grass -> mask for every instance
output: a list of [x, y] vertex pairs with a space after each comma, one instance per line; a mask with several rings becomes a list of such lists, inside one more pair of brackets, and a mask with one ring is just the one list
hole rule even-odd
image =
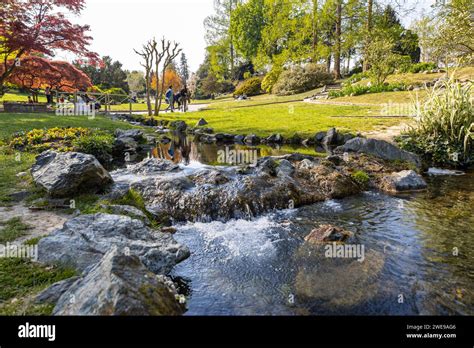
[[58, 116], [54, 114], [28, 114], [0, 113], [0, 139], [8, 138], [14, 133], [20, 131], [28, 131], [37, 128], [70, 127], [99, 128], [99, 129], [113, 131], [118, 128], [128, 129], [137, 127], [132, 126], [127, 123], [119, 121], [115, 121], [102, 115], [97, 115], [93, 118], [89, 118], [88, 116]]
[[[111, 105], [110, 108], [111, 111], [122, 111], [127, 112], [130, 110], [130, 106], [127, 102], [122, 104], [116, 105]], [[140, 111], [147, 112], [147, 104], [145, 103], [132, 103], [132, 111]], [[167, 108], [169, 106], [164, 101], [161, 106], [161, 111]], [[152, 108], [154, 111], [154, 103], [152, 103]], [[177, 107], [177, 104], [174, 105]]]
[[381, 105], [389, 103], [406, 104], [410, 104], [414, 98], [418, 97], [420, 100], [424, 100], [427, 95], [425, 90], [421, 90], [417, 91], [405, 91], [391, 92], [377, 93], [367, 94], [356, 96], [348, 96], [336, 98], [330, 100], [331, 103], [352, 104], [364, 104]]
[[262, 104], [263, 98], [253, 102], [260, 102], [260, 105], [246, 104], [246, 101], [217, 103], [211, 105], [208, 109], [197, 112], [184, 114], [164, 115], [163, 118], [170, 120], [181, 119], [193, 126], [200, 118], [204, 118], [216, 132], [224, 132], [238, 134], [256, 134], [260, 136], [267, 136], [274, 133], [279, 133], [288, 138], [296, 133], [303, 137], [309, 137], [320, 131], [327, 131], [331, 126], [347, 132], [369, 131], [382, 126], [390, 126], [400, 123], [399, 119], [367, 117], [380, 114], [380, 108], [376, 107], [336, 105], [325, 105], [285, 101], [288, 97], [279, 98], [272, 95], [272, 99], [277, 98], [278, 102]]
[[35, 154], [24, 152], [15, 152], [5, 147], [1, 147], [3, 141], [10, 138], [15, 133], [21, 131], [29, 131], [36, 128], [73, 127], [98, 128], [104, 130], [113, 131], [118, 128], [128, 129], [137, 127], [132, 126], [125, 122], [110, 120], [112, 119], [99, 115], [90, 120], [87, 116], [57, 116], [54, 114], [22, 114], [0, 113], [0, 205], [8, 205], [11, 200], [9, 196], [12, 193], [24, 189], [31, 191], [33, 188], [31, 181], [31, 177], [27, 174], [23, 179], [15, 176], [20, 172], [27, 172], [35, 160]]
[[30, 229], [30, 226], [22, 222], [21, 217], [14, 217], [4, 222], [0, 222], [0, 226], [2, 226], [0, 229], [0, 244], [5, 244], [6, 242], [10, 242], [15, 240], [27, 234], [26, 231]]
[[250, 99], [239, 101], [241, 100], [236, 100], [230, 95], [221, 96], [217, 99], [213, 100], [198, 100], [194, 101], [194, 104], [209, 104], [209, 109], [217, 109], [240, 108], [240, 107], [244, 108], [254, 106], [263, 106], [275, 104], [279, 104], [284, 106], [284, 104], [303, 101], [306, 98], [318, 93], [321, 89], [318, 88], [304, 93], [286, 96], [279, 96], [271, 94], [264, 94], [257, 96], [250, 97]]
[[[27, 93], [22, 93], [16, 92], [18, 93], [5, 93], [2, 98], [1, 96], [0, 99], [0, 104], [4, 101], [12, 101], [23, 102], [27, 102], [29, 94]], [[46, 103], [46, 99], [45, 95], [41, 94], [38, 97], [38, 102], [42, 103]]]
[[71, 277], [76, 275], [75, 270], [57, 267], [48, 267], [37, 264], [27, 259], [15, 258], [0, 258], [0, 288], [0, 315], [50, 315], [53, 309], [52, 305], [34, 305], [30, 303], [33, 296], [54, 283]]
[[4, 149], [0, 151], [0, 205], [8, 205], [11, 201], [10, 194], [23, 189], [32, 189], [31, 177], [28, 175], [24, 178], [17, 177], [16, 174], [27, 171], [34, 162], [35, 156], [34, 154], [24, 153], [13, 153]]

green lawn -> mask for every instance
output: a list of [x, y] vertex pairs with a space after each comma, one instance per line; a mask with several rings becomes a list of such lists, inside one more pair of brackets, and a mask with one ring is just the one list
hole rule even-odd
[[137, 127], [132, 126], [125, 122], [114, 121], [104, 116], [97, 115], [92, 120], [85, 116], [57, 116], [54, 114], [18, 114], [0, 113], [0, 205], [4, 205], [10, 203], [9, 194], [22, 189], [32, 190], [31, 177], [21, 178], [15, 177], [19, 172], [23, 172], [28, 170], [34, 162], [35, 154], [25, 152], [19, 153], [13, 151], [5, 146], [2, 148], [1, 143], [11, 137], [13, 133], [20, 131], [28, 131], [37, 128], [70, 127], [74, 127], [97, 128], [105, 130], [113, 131], [118, 128], [128, 129]]
[[331, 99], [328, 102], [335, 103], [367, 104], [380, 105], [389, 103], [408, 104], [412, 103], [412, 101], [418, 97], [422, 101], [426, 96], [426, 91], [422, 89], [418, 91], [401, 91], [395, 92], [373, 93], [356, 96], [348, 96]]
[[[28, 100], [28, 93], [22, 93], [16, 92], [18, 93], [6, 93], [1, 97], [0, 98], [0, 104], [4, 101], [8, 101], [27, 102]], [[44, 94], [40, 94], [38, 97], [38, 102], [44, 103], [46, 102], [46, 98]]]
[[[129, 104], [123, 103], [125, 104], [115, 105], [111, 105], [111, 111], [122, 111], [127, 112], [131, 109], [130, 108]], [[147, 107], [146, 103], [132, 103], [132, 111], [142, 111], [146, 112], [147, 111]], [[161, 109], [162, 110], [163, 110], [167, 108], [169, 104], [163, 103], [162, 102]], [[152, 106], [154, 109], [154, 104]]]
[[0, 113], [0, 140], [11, 136], [14, 132], [31, 130], [37, 128], [70, 127], [75, 127], [96, 128], [113, 131], [117, 128], [135, 128], [126, 122], [114, 121], [102, 115], [97, 115], [93, 118], [89, 118], [88, 116], [58, 116], [54, 114], [22, 114]]
[[261, 96], [248, 101], [228, 101], [210, 104], [207, 109], [198, 112], [182, 114], [162, 115], [164, 119], [174, 120], [178, 119], [186, 121], [189, 125], [195, 125], [200, 118], [204, 118], [216, 132], [223, 132], [245, 134], [254, 133], [261, 136], [267, 136], [273, 133], [280, 133], [284, 136], [288, 137], [297, 133], [303, 136], [311, 136], [320, 131], [325, 131], [332, 127], [345, 131], [356, 132], [373, 130], [382, 126], [390, 126], [398, 124], [402, 120], [395, 118], [383, 118], [373, 117], [380, 115], [380, 107], [372, 106], [323, 105], [306, 103], [294, 100], [302, 99], [301, 95], [287, 97]]

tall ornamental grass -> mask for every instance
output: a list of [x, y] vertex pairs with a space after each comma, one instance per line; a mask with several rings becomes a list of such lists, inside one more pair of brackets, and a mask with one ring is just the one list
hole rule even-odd
[[472, 82], [462, 84], [458, 82], [452, 76], [448, 79], [438, 81], [432, 89], [426, 88], [427, 99], [423, 102], [414, 101], [415, 124], [409, 131], [406, 137], [401, 140], [402, 146], [406, 149], [420, 154], [434, 164], [460, 167], [464, 167], [473, 163], [474, 129], [474, 90]]

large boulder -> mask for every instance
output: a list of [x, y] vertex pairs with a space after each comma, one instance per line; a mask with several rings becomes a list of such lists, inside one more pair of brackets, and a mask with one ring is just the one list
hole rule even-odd
[[94, 215], [82, 215], [67, 221], [61, 229], [57, 230], [50, 235], [40, 240], [38, 247], [38, 261], [52, 265], [57, 263], [72, 267], [80, 271], [84, 271], [94, 265], [114, 246], [133, 255], [138, 256], [145, 266], [155, 273], [165, 274], [169, 272], [175, 264], [189, 257], [189, 250], [174, 240], [171, 235], [158, 232], [147, 227], [144, 222], [125, 216], [98, 213]]
[[419, 167], [421, 166], [421, 162], [418, 156], [412, 153], [402, 150], [398, 147], [386, 141], [377, 139], [356, 137], [348, 141], [342, 146], [338, 147], [335, 151], [340, 152], [354, 152], [368, 154], [386, 160], [393, 160], [404, 161], [412, 163]]
[[323, 138], [322, 143], [327, 146], [333, 146], [338, 145], [338, 134], [336, 129], [334, 128], [330, 128], [332, 129], [329, 129], [325, 137]]
[[59, 153], [52, 151], [47, 151], [36, 157], [36, 163], [32, 166], [31, 171], [32, 176], [35, 183], [47, 191], [50, 196], [57, 197], [66, 197], [81, 193], [89, 192], [94, 193], [102, 191], [106, 185], [114, 182], [106, 169], [100, 164], [94, 156], [87, 154], [72, 152]]
[[143, 131], [138, 129], [130, 129], [126, 130], [120, 129], [116, 129], [115, 132], [115, 137], [118, 138], [131, 138], [138, 142], [145, 140]]
[[244, 141], [246, 144], [253, 145], [258, 145], [260, 142], [260, 138], [254, 134], [249, 134], [251, 135], [247, 135], [244, 139]]
[[204, 118], [200, 118], [196, 124], [196, 127], [200, 127], [208, 124], [208, 123]]
[[427, 184], [423, 178], [413, 170], [405, 170], [397, 173], [393, 173], [382, 178], [381, 185], [383, 190], [390, 192], [398, 192], [417, 191], [422, 190], [427, 188]]
[[266, 138], [266, 142], [272, 144], [279, 144], [283, 143], [284, 140], [280, 133], [276, 133], [278, 134], [273, 134]]
[[128, 166], [127, 171], [134, 174], [139, 175], [150, 175], [163, 174], [169, 172], [176, 172], [181, 171], [180, 167], [176, 164], [171, 161], [162, 159], [158, 159], [153, 157], [144, 159], [144, 160], [136, 164]]
[[[360, 189], [350, 176], [333, 166], [325, 166], [314, 163], [314, 167], [302, 168], [289, 157], [276, 160], [268, 157], [259, 159], [256, 165], [245, 169], [239, 168], [216, 168], [212, 171], [208, 170], [195, 174], [178, 173], [174, 175], [162, 175], [131, 182], [130, 187], [142, 196], [145, 202], [147, 210], [157, 218], [170, 217], [177, 221], [206, 221], [217, 220], [224, 221], [235, 218], [245, 218], [251, 215], [257, 215], [275, 209], [286, 209], [291, 201], [296, 206], [310, 204], [330, 198], [341, 198], [358, 193]], [[305, 158], [298, 157], [300, 161]]]
[[184, 305], [179, 303], [177, 293], [173, 285], [166, 277], [153, 274], [145, 267], [137, 256], [125, 254], [113, 248], [85, 275], [70, 286], [60, 297], [53, 311], [53, 315], [126, 315], [130, 316], [147, 315], [181, 315], [184, 311]]
[[178, 131], [179, 132], [185, 132], [188, 127], [187, 125], [184, 121], [180, 120], [176, 121], [174, 121], [170, 123], [170, 127], [174, 130]]
[[115, 139], [112, 152], [115, 157], [121, 157], [125, 156], [126, 153], [131, 154], [136, 154], [139, 149], [139, 145], [138, 142], [131, 137], [120, 137]]

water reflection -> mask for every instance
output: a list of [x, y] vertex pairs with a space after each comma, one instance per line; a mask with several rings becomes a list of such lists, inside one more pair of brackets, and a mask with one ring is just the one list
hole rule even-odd
[[257, 150], [257, 157], [276, 156], [299, 152], [305, 154], [316, 156], [327, 156], [326, 149], [319, 147], [307, 147], [288, 145], [278, 145], [270, 146], [266, 145], [250, 146], [242, 144], [231, 144], [215, 143], [209, 144], [196, 141], [193, 136], [188, 136], [176, 133], [170, 136], [171, 141], [167, 143], [157, 143], [150, 153], [157, 158], [170, 160], [176, 163], [181, 163], [188, 166], [190, 162], [197, 162], [208, 165], [223, 165], [219, 159], [219, 150], [253, 151]]

